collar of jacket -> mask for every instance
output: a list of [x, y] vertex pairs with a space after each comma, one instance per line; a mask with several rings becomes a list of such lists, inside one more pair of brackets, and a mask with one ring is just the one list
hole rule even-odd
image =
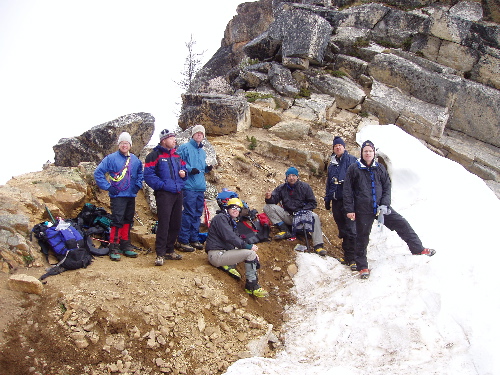
[[361, 169], [376, 168], [378, 167], [378, 163], [374, 160], [371, 166], [369, 167], [362, 162], [364, 161], [360, 158], [358, 159], [357, 160], [358, 168]]
[[171, 155], [176, 152], [176, 148], [168, 149], [164, 147], [159, 144], [154, 148], [157, 150], [162, 153], [167, 153]]
[[196, 148], [203, 148], [204, 146], [203, 141], [198, 144], [192, 137], [189, 142]]

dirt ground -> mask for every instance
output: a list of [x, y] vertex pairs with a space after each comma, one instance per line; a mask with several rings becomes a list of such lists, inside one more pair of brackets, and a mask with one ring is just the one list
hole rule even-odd
[[[284, 240], [260, 243], [258, 252], [261, 264], [259, 272], [260, 284], [271, 293], [268, 298], [257, 299], [244, 294], [244, 280], [238, 281], [208, 264], [205, 252], [183, 253], [183, 261], [167, 261], [163, 267], [154, 267], [155, 254], [141, 244], [135, 244], [144, 248], [135, 259], [124, 258], [119, 262], [112, 262], [106, 257], [96, 258], [88, 268], [48, 277], [41, 296], [18, 293], [7, 289], [8, 275], [0, 274], [0, 375], [54, 374], [221, 374], [236, 360], [257, 354], [272, 357], [282, 345], [281, 327], [286, 320], [286, 308], [293, 303], [294, 246], [301, 241]], [[289, 165], [286, 160], [262, 155], [247, 148], [246, 134], [210, 139], [218, 154], [218, 165], [206, 178], [219, 191], [224, 187], [237, 191], [250, 206], [262, 212], [264, 192], [280, 184]], [[313, 175], [299, 167], [301, 179], [312, 185], [318, 201], [318, 212], [326, 236], [325, 247], [329, 256], [340, 257], [341, 253], [336, 227], [331, 216], [323, 207], [325, 176], [320, 173]], [[137, 211], [144, 226], [148, 227], [154, 219], [143, 197], [137, 199]], [[331, 145], [295, 142], [295, 147], [306, 147], [324, 151], [325, 156], [331, 154]], [[45, 272], [41, 267], [14, 271], [38, 277]], [[263, 135], [258, 130], [253, 130], [258, 140]], [[244, 276], [243, 264], [237, 267]]]

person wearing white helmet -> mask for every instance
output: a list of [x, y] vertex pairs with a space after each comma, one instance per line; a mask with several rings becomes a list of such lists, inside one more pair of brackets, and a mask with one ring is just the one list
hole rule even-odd
[[258, 280], [257, 270], [260, 266], [257, 254], [258, 249], [257, 245], [248, 243], [239, 236], [236, 227], [236, 221], [243, 207], [242, 201], [238, 198], [229, 199], [225, 208], [212, 219], [208, 232], [205, 249], [207, 253], [209, 263], [216, 267], [221, 268], [228, 272], [237, 279], [242, 278], [235, 267], [239, 262], [245, 262], [245, 273], [246, 279], [245, 288], [245, 292], [256, 297], [267, 297], [268, 293], [259, 285]]

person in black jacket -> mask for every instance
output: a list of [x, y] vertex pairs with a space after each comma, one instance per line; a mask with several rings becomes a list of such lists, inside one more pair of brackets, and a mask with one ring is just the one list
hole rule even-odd
[[345, 143], [341, 137], [335, 136], [333, 143], [333, 150], [328, 167], [328, 176], [326, 181], [325, 198], [324, 196], [325, 209], [332, 210], [333, 217], [338, 228], [338, 236], [342, 241], [342, 248], [344, 252], [344, 258], [345, 262], [353, 271], [357, 270], [354, 251], [356, 235], [356, 227], [354, 221], [347, 218], [347, 213], [344, 208], [343, 195], [343, 186], [348, 167], [352, 164], [356, 162], [356, 158], [345, 150]]
[[294, 216], [301, 211], [310, 211], [314, 222], [312, 234], [312, 239], [315, 253], [323, 256], [327, 253], [323, 246], [323, 235], [321, 227], [321, 223], [318, 215], [311, 211], [317, 207], [317, 202], [311, 187], [307, 183], [300, 181], [298, 176], [299, 172], [295, 167], [290, 167], [285, 173], [286, 178], [284, 183], [275, 188], [272, 192], [270, 191], [266, 192], [265, 199], [266, 204], [263, 210], [269, 218], [272, 223], [278, 227], [280, 231], [273, 239], [281, 239], [290, 238], [292, 235], [289, 228], [293, 223]]
[[245, 291], [249, 294], [258, 297], [267, 297], [268, 293], [258, 283], [257, 269], [260, 267], [257, 254], [258, 248], [255, 244], [249, 244], [240, 237], [236, 228], [236, 221], [243, 207], [242, 201], [238, 198], [232, 198], [228, 200], [226, 208], [221, 210], [212, 220], [209, 228], [205, 247], [208, 257], [209, 263], [218, 268], [221, 268], [230, 273], [235, 278], [239, 279], [240, 275], [235, 268], [236, 264], [243, 261], [245, 262], [245, 272], [246, 278]]
[[356, 265], [362, 279], [368, 278], [370, 274], [367, 259], [367, 249], [369, 237], [374, 220], [378, 218], [379, 223], [396, 232], [407, 244], [412, 254], [432, 256], [437, 252], [432, 249], [424, 248], [420, 239], [407, 221], [391, 207], [391, 183], [389, 175], [384, 166], [375, 161], [375, 145], [368, 140], [361, 145], [361, 158], [348, 168], [343, 190], [344, 200], [344, 205], [348, 218], [355, 221], [357, 234], [355, 248]]

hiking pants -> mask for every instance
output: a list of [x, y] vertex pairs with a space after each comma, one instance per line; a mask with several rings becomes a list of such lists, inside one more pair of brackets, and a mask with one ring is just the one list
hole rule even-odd
[[[234, 250], [211, 250], [207, 252], [208, 256], [208, 260], [214, 267], [229, 266], [245, 261], [245, 265], [250, 262], [252, 265], [257, 257], [256, 251], [245, 249], [236, 249]], [[250, 282], [257, 280], [257, 276], [256, 267], [246, 267], [246, 280]]]
[[163, 256], [167, 253], [171, 253], [174, 251], [174, 247], [180, 228], [182, 212], [182, 200], [183, 196], [182, 192], [178, 193], [173, 193], [159, 190], [154, 192], [157, 208], [158, 224], [156, 236], [155, 248], [157, 256]]
[[115, 197], [110, 199], [111, 214], [110, 233], [110, 243], [119, 243], [120, 239], [129, 239], [129, 234], [130, 228], [134, 221], [135, 207], [135, 197]]
[[[373, 214], [356, 214], [356, 221], [355, 219], [357, 235], [355, 246], [355, 252], [357, 267], [358, 271], [368, 268], [367, 255], [367, 248], [369, 241], [369, 236], [376, 216]], [[392, 231], [396, 231], [400, 238], [406, 242], [412, 254], [416, 254], [422, 251], [424, 248], [418, 236], [404, 217], [403, 217], [391, 208], [392, 212], [388, 215], [384, 215], [384, 225]]]
[[182, 215], [181, 228], [178, 239], [180, 243], [199, 242], [199, 234], [200, 220], [204, 207], [204, 192], [200, 191], [183, 190], [183, 210]]
[[339, 232], [338, 237], [342, 239], [342, 248], [344, 252], [345, 260], [349, 263], [355, 261], [355, 252], [356, 230], [356, 222], [347, 218], [347, 213], [343, 205], [343, 199], [340, 200], [331, 200], [332, 211], [333, 217], [336, 223]]
[[[269, 218], [272, 223], [276, 224], [280, 222], [284, 222], [286, 224], [291, 228], [293, 223], [293, 216], [286, 211], [280, 206], [275, 204], [266, 204], [263, 209], [263, 210]], [[313, 246], [323, 244], [323, 235], [321, 227], [321, 223], [319, 217], [316, 213], [312, 212], [314, 220], [314, 230], [311, 234], [313, 243]]]

